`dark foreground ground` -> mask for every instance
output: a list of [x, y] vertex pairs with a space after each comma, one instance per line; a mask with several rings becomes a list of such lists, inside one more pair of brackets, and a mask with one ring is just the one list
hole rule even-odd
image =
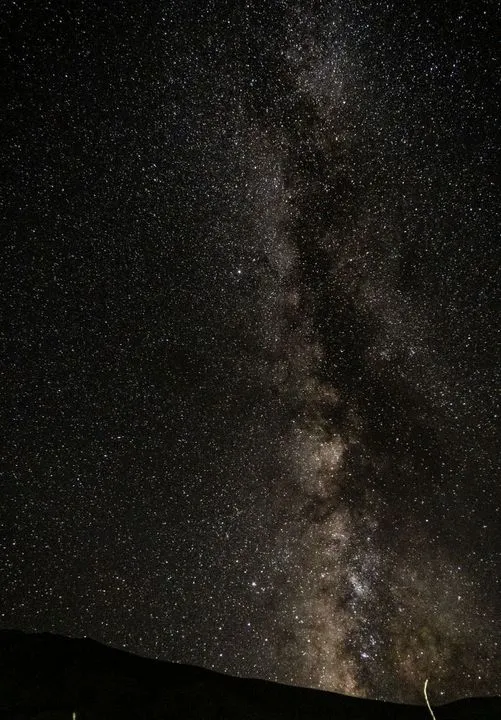
[[[198, 720], [359, 720], [384, 718], [418, 720], [430, 720], [431, 716], [426, 707], [391, 704], [256, 680], [234, 678], [199, 668], [150, 660], [109, 648], [87, 639], [71, 639], [49, 634], [31, 635], [16, 631], [0, 631], [0, 718], [12, 720], [165, 720], [169, 719]], [[436, 720], [476, 719], [480, 720], [501, 719], [501, 698], [474, 698], [434, 708]]]

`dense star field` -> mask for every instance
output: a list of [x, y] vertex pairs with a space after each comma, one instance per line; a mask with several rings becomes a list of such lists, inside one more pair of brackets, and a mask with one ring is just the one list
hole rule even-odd
[[472, 695], [501, 694], [500, 287], [500, 257], [497, 168], [498, 78], [495, 1], [406, 3], [388, 0], [296, 2], [68, 2], [4, 2], [4, 109], [2, 125], [2, 378], [1, 627], [88, 636], [145, 655], [201, 665], [227, 672], [388, 700], [417, 701], [427, 677], [432, 703]]

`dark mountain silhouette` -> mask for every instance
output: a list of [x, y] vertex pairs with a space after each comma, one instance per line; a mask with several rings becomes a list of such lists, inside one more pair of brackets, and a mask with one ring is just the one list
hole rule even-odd
[[[195, 667], [144, 658], [104, 646], [90, 639], [74, 639], [48, 634], [28, 634], [18, 631], [0, 630], [0, 718], [8, 720], [232, 720], [374, 720], [390, 718], [394, 720], [428, 720], [432, 717], [425, 705], [419, 706], [386, 703], [252, 679], [242, 679]], [[501, 698], [474, 698], [456, 702], [434, 708], [436, 720], [488, 720], [501, 717]]]

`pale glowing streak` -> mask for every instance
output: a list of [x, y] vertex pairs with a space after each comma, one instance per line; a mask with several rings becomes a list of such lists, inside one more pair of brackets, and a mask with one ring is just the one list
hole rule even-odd
[[433, 719], [434, 720], [436, 720], [435, 716], [429, 702], [427, 694], [427, 690], [428, 678], [425, 680], [424, 687], [424, 694], [427, 706], [430, 712]]

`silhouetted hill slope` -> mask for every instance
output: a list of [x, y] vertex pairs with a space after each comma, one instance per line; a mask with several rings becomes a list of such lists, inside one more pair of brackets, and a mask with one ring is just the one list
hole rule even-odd
[[[200, 668], [146, 659], [107, 647], [88, 639], [72, 639], [50, 634], [27, 634], [17, 631], [0, 631], [0, 717], [10, 720], [72, 720], [74, 712], [77, 720], [217, 720], [357, 720], [390, 718], [394, 720], [430, 720], [430, 715], [426, 707], [393, 704], [354, 698], [343, 695], [289, 686], [258, 680], [235, 678]], [[465, 700], [434, 708], [437, 720], [482, 719], [501, 719], [501, 698], [479, 698]]]

